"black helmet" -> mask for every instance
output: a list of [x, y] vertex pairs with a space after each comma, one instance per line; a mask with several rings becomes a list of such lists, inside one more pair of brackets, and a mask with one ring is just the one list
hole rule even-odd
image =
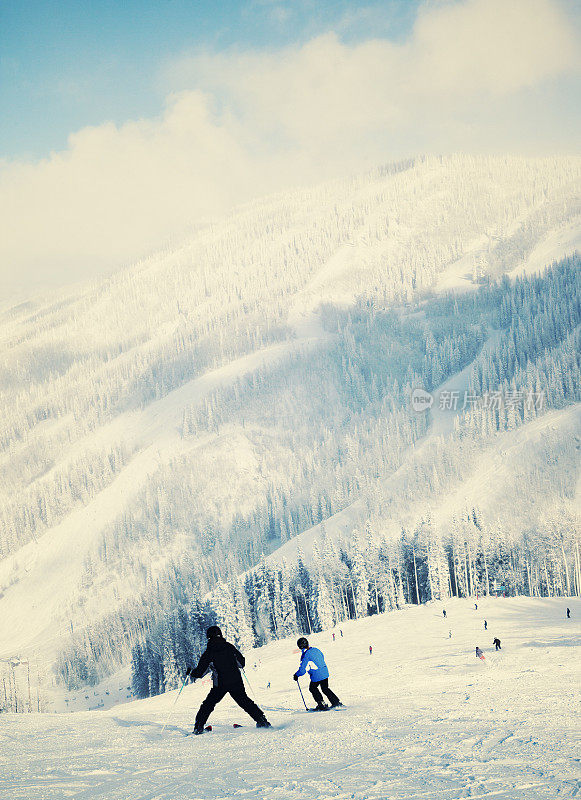
[[214, 625], [210, 627], [209, 627], [206, 632], [207, 638], [210, 639], [223, 636], [221, 629], [218, 626]]
[[297, 646], [302, 649], [307, 649], [309, 646], [307, 639], [304, 637], [300, 637], [297, 641]]

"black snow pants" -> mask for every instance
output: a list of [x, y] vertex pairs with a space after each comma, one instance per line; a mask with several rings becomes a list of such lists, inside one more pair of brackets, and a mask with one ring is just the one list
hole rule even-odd
[[196, 728], [204, 727], [206, 722], [218, 703], [229, 693], [238, 705], [245, 711], [257, 722], [263, 719], [264, 715], [260, 708], [255, 704], [245, 691], [243, 684], [224, 686], [213, 686], [209, 693], [201, 705], [196, 716], [195, 723]]
[[334, 693], [328, 686], [328, 678], [318, 681], [310, 681], [309, 690], [316, 701], [317, 705], [323, 704], [323, 699], [320, 688], [329, 700], [332, 706], [336, 705], [340, 702], [338, 697]]

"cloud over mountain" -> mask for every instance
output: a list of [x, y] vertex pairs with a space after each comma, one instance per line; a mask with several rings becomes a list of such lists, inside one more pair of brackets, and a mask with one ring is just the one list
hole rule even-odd
[[[408, 40], [368, 39], [347, 45], [333, 31], [296, 46], [270, 51], [245, 51], [184, 54], [165, 66], [159, 78], [168, 94], [165, 110], [157, 117], [132, 121], [118, 127], [109, 122], [71, 134], [68, 148], [37, 163], [4, 163], [0, 170], [0, 239], [3, 243], [0, 293], [76, 280], [104, 272], [149, 251], [200, 218], [220, 213], [256, 195], [328, 177], [420, 151], [561, 150], [574, 149], [577, 113], [573, 104], [564, 104], [579, 67], [572, 21], [557, 0], [470, 0], [422, 6]], [[559, 114], [559, 124], [543, 125], [539, 120], [539, 106], [547, 118]]]

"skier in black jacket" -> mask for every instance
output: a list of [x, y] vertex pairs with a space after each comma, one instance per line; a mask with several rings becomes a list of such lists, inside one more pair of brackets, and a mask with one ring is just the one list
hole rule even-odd
[[200, 678], [211, 668], [213, 676], [213, 686], [208, 695], [201, 705], [196, 716], [194, 728], [194, 734], [203, 734], [207, 720], [217, 704], [229, 693], [239, 706], [245, 710], [255, 721], [258, 728], [272, 727], [261, 710], [248, 696], [244, 687], [240, 671], [245, 666], [245, 658], [235, 647], [224, 639], [219, 626], [212, 626], [207, 630], [208, 644], [206, 650], [202, 655], [196, 668], [188, 668], [186, 675], [194, 681]]

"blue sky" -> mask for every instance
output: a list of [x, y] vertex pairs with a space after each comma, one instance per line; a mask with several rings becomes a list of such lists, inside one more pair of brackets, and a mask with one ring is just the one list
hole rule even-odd
[[304, 42], [330, 30], [336, 30], [344, 42], [352, 42], [373, 36], [386, 36], [396, 41], [407, 35], [414, 21], [418, 0], [386, 0], [361, 4], [342, 0], [299, 0], [281, 3], [274, 0], [198, 2], [194, 0], [33, 0], [0, 0], [0, 157], [42, 157], [52, 150], [64, 148], [70, 132], [109, 120], [119, 124], [133, 118], [155, 115], [162, 109], [165, 92], [160, 76], [167, 62], [183, 53], [203, 49], [218, 52], [239, 49], [271, 49]]
[[374, 0], [362, 3], [343, 0], [261, 0], [208, 2], [112, 0], [0, 0], [0, 295], [95, 277], [131, 262], [178, 238], [201, 218], [215, 217], [254, 197], [339, 177], [420, 153], [474, 153], [540, 155], [578, 155], [581, 138], [580, 0]]

